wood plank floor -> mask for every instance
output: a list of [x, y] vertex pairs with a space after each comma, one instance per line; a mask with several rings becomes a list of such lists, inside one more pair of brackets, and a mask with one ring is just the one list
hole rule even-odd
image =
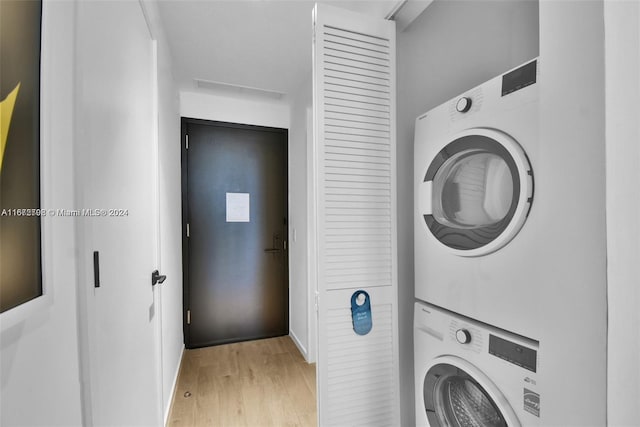
[[316, 391], [315, 364], [308, 364], [288, 336], [197, 349], [185, 350], [176, 387], [174, 399], [167, 426], [316, 426]]

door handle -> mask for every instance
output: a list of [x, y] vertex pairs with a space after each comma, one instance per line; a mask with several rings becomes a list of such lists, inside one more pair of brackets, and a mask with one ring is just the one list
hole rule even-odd
[[158, 270], [156, 270], [152, 272], [151, 277], [152, 286], [154, 286], [158, 283], [162, 284], [166, 279], [166, 275], [160, 275]]
[[272, 248], [268, 248], [264, 250], [265, 252], [270, 253], [274, 253], [281, 252], [283, 248], [279, 248], [280, 244], [279, 243], [280, 239], [280, 235], [278, 233], [274, 233], [273, 235], [272, 244]]
[[96, 288], [100, 287], [100, 282], [99, 261], [99, 252], [94, 250], [93, 254], [94, 274], [94, 287]]

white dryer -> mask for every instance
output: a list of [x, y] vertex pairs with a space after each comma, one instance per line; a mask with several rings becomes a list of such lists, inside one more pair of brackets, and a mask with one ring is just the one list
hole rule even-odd
[[417, 118], [415, 128], [415, 252], [416, 298], [527, 336], [538, 336], [535, 322], [531, 313], [537, 313], [535, 286], [528, 277], [528, 272], [535, 267], [536, 252], [544, 249], [537, 239], [535, 213], [537, 200], [534, 192], [536, 157], [538, 150], [538, 60], [533, 60], [466, 92]]
[[528, 339], [447, 311], [428, 304], [416, 303], [414, 337], [415, 349], [416, 425], [435, 427], [513, 427], [541, 425], [540, 419], [541, 399], [537, 382], [538, 354], [538, 343]]

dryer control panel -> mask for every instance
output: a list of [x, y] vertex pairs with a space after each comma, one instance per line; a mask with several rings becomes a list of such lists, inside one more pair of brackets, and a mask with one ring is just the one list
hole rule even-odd
[[502, 76], [502, 89], [501, 94], [504, 96], [528, 86], [536, 83], [537, 77], [537, 59], [531, 62], [511, 71], [512, 72], [507, 73]]

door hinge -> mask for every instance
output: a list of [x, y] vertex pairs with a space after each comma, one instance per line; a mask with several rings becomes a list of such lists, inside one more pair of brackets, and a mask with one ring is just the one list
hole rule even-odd
[[190, 310], [187, 310], [187, 325], [190, 325], [191, 321], [191, 314]]
[[186, 237], [190, 237], [190, 225], [188, 222], [186, 225]]
[[318, 312], [319, 310], [319, 293], [317, 290], [315, 293], [315, 311]]
[[288, 241], [284, 240], [284, 249], [286, 252], [287, 248], [287, 242]]
[[189, 137], [187, 133], [185, 136], [185, 149], [188, 150], [189, 148]]

